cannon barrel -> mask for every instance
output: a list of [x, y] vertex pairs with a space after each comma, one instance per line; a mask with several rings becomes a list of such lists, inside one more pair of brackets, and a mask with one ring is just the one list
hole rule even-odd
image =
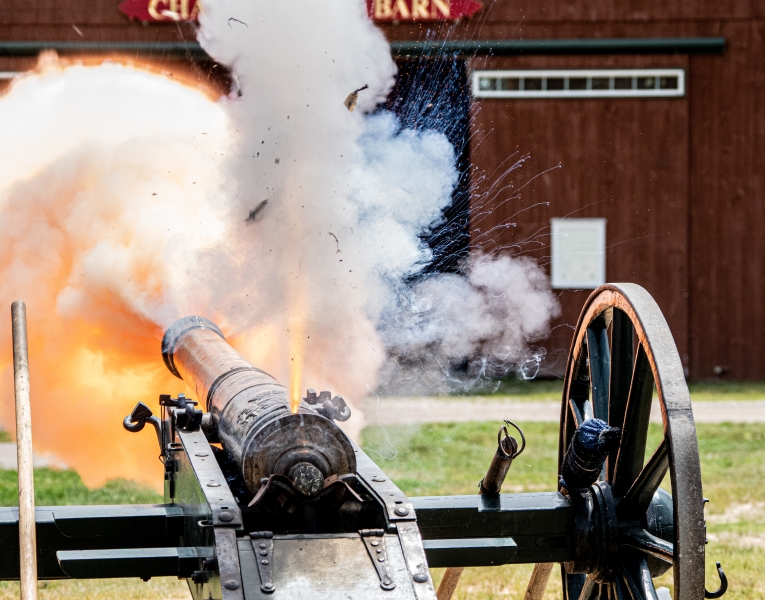
[[223, 447], [239, 466], [249, 491], [254, 495], [268, 477], [277, 475], [289, 480], [296, 491], [305, 496], [314, 496], [323, 490], [325, 479], [356, 472], [355, 452], [348, 438], [335, 423], [321, 415], [305, 402], [301, 402], [297, 414], [291, 412], [287, 389], [274, 378], [251, 364], [226, 342], [223, 333], [214, 323], [202, 317], [192, 316], [180, 319], [167, 329], [162, 342], [162, 353], [165, 364], [172, 373], [185, 381], [194, 392], [198, 401], [211, 415]]

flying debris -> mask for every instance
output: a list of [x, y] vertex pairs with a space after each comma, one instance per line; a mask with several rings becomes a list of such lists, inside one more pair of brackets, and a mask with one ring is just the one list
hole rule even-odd
[[160, 15], [167, 18], [177, 22], [182, 20], [181, 14], [175, 11], [167, 10], [161, 10]]
[[353, 112], [356, 106], [357, 101], [359, 92], [368, 88], [368, 85], [365, 84], [364, 86], [358, 89], [353, 92], [345, 99], [344, 104], [349, 111]]
[[335, 239], [336, 245], [336, 253], [341, 253], [341, 251], [339, 247], [339, 241], [337, 237], [334, 233], [330, 232], [329, 231], [329, 235], [333, 237]]
[[268, 198], [259, 203], [254, 209], [250, 210], [248, 216], [244, 221], [249, 224], [255, 222], [257, 215], [261, 212], [268, 202]]

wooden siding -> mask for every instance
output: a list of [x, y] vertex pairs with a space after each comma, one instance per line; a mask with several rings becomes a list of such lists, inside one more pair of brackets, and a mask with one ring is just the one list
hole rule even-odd
[[[603, 217], [607, 219], [607, 280], [639, 282], [654, 295], [668, 319], [685, 364], [688, 359], [688, 98], [669, 99], [569, 100], [513, 100], [493, 99], [474, 102], [473, 171], [472, 241], [474, 250], [488, 252], [500, 250], [537, 257], [545, 265], [549, 259], [549, 222], [551, 217]], [[535, 58], [482, 60], [482, 68], [590, 68], [595, 66], [627, 68], [645, 60], [633, 57], [587, 58], [539, 57]], [[588, 292], [560, 291], [564, 313], [548, 345], [557, 358], [569, 348], [571, 329]], [[651, 67], [675, 66], [686, 67], [687, 57], [657, 57], [649, 61]], [[523, 166], [497, 185], [501, 174], [518, 159], [525, 159]], [[492, 187], [503, 192], [487, 192]]]
[[746, 22], [724, 23], [722, 31], [729, 41], [727, 53], [721, 57], [692, 57], [690, 71], [691, 126], [690, 251], [691, 276], [690, 305], [692, 324], [690, 340], [692, 374], [700, 379], [714, 376], [714, 367], [722, 367], [726, 378], [765, 379], [765, 20]]

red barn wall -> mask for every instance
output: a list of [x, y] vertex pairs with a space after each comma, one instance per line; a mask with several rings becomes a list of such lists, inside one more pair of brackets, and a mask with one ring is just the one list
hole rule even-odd
[[[487, 4], [483, 12], [455, 27], [431, 29], [431, 34], [452, 39], [543, 39], [725, 36], [727, 43], [722, 55], [513, 56], [472, 59], [473, 69], [660, 67], [686, 68], [686, 97], [675, 99], [520, 100], [488, 99], [474, 100], [472, 146], [474, 195], [471, 228], [475, 251], [501, 247], [549, 260], [549, 218], [567, 216], [607, 218], [607, 280], [634, 281], [646, 287], [656, 298], [668, 320], [690, 378], [765, 379], [765, 87], [765, 4], [751, 0], [650, 1], [619, 3], [602, 0], [551, 1], [503, 0]], [[490, 210], [475, 210], [483, 201], [482, 193], [497, 180], [497, 166], [512, 155], [531, 156], [514, 178], [516, 188], [545, 171], [522, 191], [521, 198]], [[588, 292], [560, 291], [563, 314], [547, 344], [551, 351], [567, 353], [571, 329]], [[424, 27], [404, 25], [385, 28], [391, 40], [425, 39]], [[510, 219], [516, 227], [502, 227]]]

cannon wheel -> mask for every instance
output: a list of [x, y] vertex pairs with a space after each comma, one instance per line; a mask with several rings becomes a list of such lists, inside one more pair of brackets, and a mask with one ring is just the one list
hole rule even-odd
[[[658, 558], [664, 565], [662, 572], [673, 566], [675, 600], [704, 598], [705, 529], [701, 477], [696, 432], [689, 393], [677, 349], [666, 321], [657, 304], [647, 291], [635, 284], [607, 284], [594, 291], [583, 308], [574, 336], [566, 369], [559, 444], [559, 473], [565, 452], [577, 427], [588, 418], [597, 417], [622, 430], [621, 446], [608, 457], [600, 479], [593, 487], [608, 488], [613, 503], [616, 522], [611, 524], [612, 534], [606, 550], [608, 566], [586, 573], [569, 573], [562, 565], [563, 591], [565, 600], [633, 600], [657, 598], [651, 573]], [[647, 530], [646, 512], [668, 469], [671, 477], [673, 526], [661, 540]], [[654, 386], [657, 392], [663, 422], [664, 438], [646, 462], [646, 440]]]

